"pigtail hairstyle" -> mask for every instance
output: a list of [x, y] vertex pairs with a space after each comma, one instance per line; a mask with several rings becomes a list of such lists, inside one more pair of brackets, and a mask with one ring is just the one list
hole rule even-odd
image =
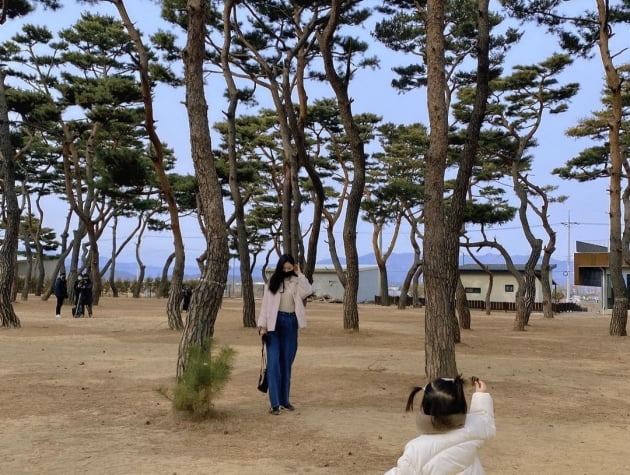
[[425, 392], [422, 404], [423, 411], [426, 415], [431, 416], [431, 420], [434, 427], [451, 427], [453, 424], [450, 416], [461, 414], [465, 415], [467, 411], [467, 405], [464, 392], [464, 382], [460, 375], [454, 379], [448, 378], [439, 378], [434, 380], [425, 387]]
[[417, 387], [413, 387], [408, 397], [407, 403], [406, 406], [406, 412], [409, 412], [413, 410], [413, 403], [415, 396], [418, 392], [423, 390], [424, 388], [420, 386], [415, 386]]
[[409, 395], [407, 403], [406, 410], [409, 411], [413, 409], [413, 401], [415, 396], [420, 390], [424, 390], [422, 402], [422, 411], [418, 416], [420, 421], [426, 418], [428, 425], [439, 431], [449, 430], [463, 426], [467, 411], [467, 405], [464, 390], [464, 382], [461, 376], [454, 378], [436, 378], [423, 387], [414, 387]]

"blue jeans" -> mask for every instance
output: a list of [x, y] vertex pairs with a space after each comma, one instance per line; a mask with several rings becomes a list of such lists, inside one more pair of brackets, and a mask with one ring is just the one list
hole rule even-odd
[[275, 330], [267, 332], [267, 367], [268, 393], [271, 406], [273, 408], [281, 405], [285, 407], [290, 406], [290, 399], [291, 369], [297, 352], [298, 342], [298, 326], [296, 313], [278, 312]]

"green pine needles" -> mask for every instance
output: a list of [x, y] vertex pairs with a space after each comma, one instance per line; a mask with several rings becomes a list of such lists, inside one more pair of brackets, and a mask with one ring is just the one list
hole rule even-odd
[[175, 388], [173, 403], [176, 410], [189, 411], [195, 419], [203, 419], [211, 416], [213, 407], [212, 401], [221, 391], [229, 379], [232, 371], [235, 352], [231, 347], [225, 347], [220, 350], [218, 356], [214, 356], [212, 350], [213, 339], [208, 339], [204, 346], [196, 344], [189, 347], [187, 354], [186, 367]]

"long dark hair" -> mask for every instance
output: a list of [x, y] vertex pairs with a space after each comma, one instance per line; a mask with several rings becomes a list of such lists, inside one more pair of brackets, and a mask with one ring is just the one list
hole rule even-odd
[[438, 378], [431, 381], [424, 387], [414, 387], [409, 395], [406, 408], [406, 412], [413, 410], [413, 401], [415, 396], [419, 391], [424, 390], [424, 395], [422, 401], [422, 407], [423, 413], [431, 417], [434, 425], [447, 425], [447, 416], [458, 414], [466, 414], [467, 410], [467, 405], [464, 390], [464, 382], [460, 375], [454, 379], [448, 378]]
[[[285, 275], [283, 268], [285, 263], [289, 262], [290, 264], [295, 265], [295, 260], [292, 255], [288, 254], [284, 254], [280, 256], [280, 257], [274, 272], [270, 278], [268, 288], [273, 294], [277, 293], [281, 285], [284, 281]], [[294, 271], [292, 275], [296, 275]]]

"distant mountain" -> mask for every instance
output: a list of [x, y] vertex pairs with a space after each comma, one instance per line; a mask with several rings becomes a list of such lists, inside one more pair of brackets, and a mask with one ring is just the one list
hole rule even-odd
[[[127, 280], [135, 280], [138, 274], [138, 268], [137, 263], [129, 262], [116, 262], [116, 279]], [[155, 279], [156, 278], [161, 278], [163, 267], [147, 265], [145, 269], [145, 279], [148, 277]], [[185, 266], [184, 273], [184, 280], [197, 279], [201, 276], [197, 266]], [[169, 276], [172, 272], [172, 264], [169, 270]]]
[[[414, 257], [413, 253], [393, 253], [387, 261], [388, 277], [390, 286], [397, 286], [402, 284], [410, 265]], [[566, 281], [564, 274], [566, 270], [566, 261], [554, 259], [549, 263], [556, 266], [552, 272], [553, 280], [560, 285]], [[496, 253], [489, 253], [475, 256], [484, 264], [504, 264], [505, 262], [501, 255]], [[375, 255], [372, 253], [359, 256], [359, 265], [376, 265]], [[512, 259], [515, 264], [525, 264], [530, 256], [524, 255], [511, 255]], [[475, 263], [469, 255], [465, 254], [460, 257], [460, 264], [470, 265]], [[324, 259], [317, 262], [318, 265], [332, 265], [332, 259]], [[342, 264], [345, 264], [345, 260], [341, 259]]]
[[[413, 253], [393, 253], [387, 262], [389, 285], [394, 286], [401, 285], [413, 259]], [[137, 263], [119, 262], [116, 265], [116, 278], [134, 280], [137, 275]], [[564, 273], [566, 269], [566, 261], [552, 259], [551, 264], [556, 266], [552, 273], [554, 281], [559, 284], [564, 284], [566, 280]], [[480, 261], [486, 264], [505, 264], [501, 254], [488, 253], [477, 256]], [[201, 277], [197, 265], [185, 266], [185, 273], [184, 280], [192, 280]], [[147, 266], [145, 270], [145, 277], [161, 277], [163, 267], [155, 266]], [[359, 265], [376, 265], [374, 253], [359, 256]], [[514, 264], [525, 264], [529, 256], [524, 255], [512, 255]], [[239, 268], [231, 269], [234, 261], [230, 260], [229, 281], [233, 278], [238, 279], [239, 275]], [[469, 265], [475, 263], [469, 255], [462, 255], [459, 263]], [[253, 272], [254, 280], [261, 281], [262, 267], [256, 267]], [[317, 266], [332, 266], [332, 259], [322, 259], [317, 262]], [[340, 261], [345, 265], [345, 258]]]

